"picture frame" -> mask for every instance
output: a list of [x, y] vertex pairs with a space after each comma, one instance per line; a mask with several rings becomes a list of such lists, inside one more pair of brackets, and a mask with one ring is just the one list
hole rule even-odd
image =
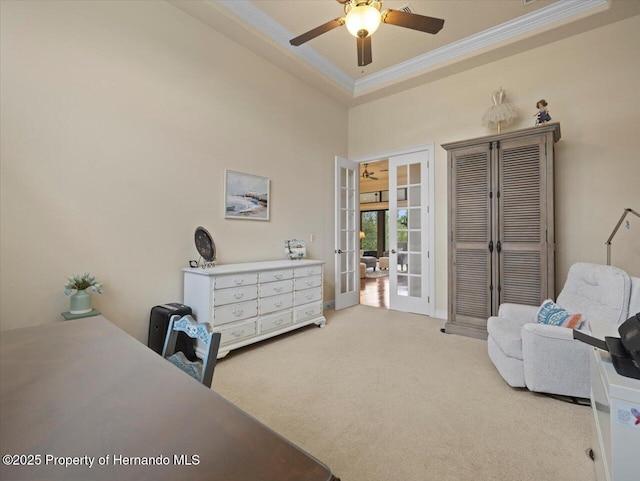
[[258, 220], [268, 221], [270, 217], [270, 179], [256, 175], [243, 173], [227, 169], [225, 173], [224, 206], [224, 218], [229, 219]]

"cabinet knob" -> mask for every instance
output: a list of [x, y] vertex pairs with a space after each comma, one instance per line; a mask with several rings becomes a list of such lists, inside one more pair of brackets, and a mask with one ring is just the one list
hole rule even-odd
[[245, 332], [244, 330], [239, 330], [241, 331], [233, 331], [232, 334], [235, 337], [239, 337], [243, 336]]
[[283, 275], [281, 274], [275, 274], [274, 277], [275, 278], [279, 280], [282, 279]]
[[235, 299], [241, 299], [244, 295], [244, 293], [240, 293], [242, 292], [239, 293], [235, 293], [234, 296]]
[[241, 309], [237, 309], [231, 312], [237, 317], [241, 316], [242, 315], [244, 311]]
[[244, 283], [244, 279], [240, 278], [236, 278], [238, 279], [234, 279], [234, 281], [236, 285], [240, 285]]

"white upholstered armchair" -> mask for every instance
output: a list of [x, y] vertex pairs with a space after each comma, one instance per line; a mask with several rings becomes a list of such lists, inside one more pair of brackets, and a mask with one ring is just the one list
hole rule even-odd
[[[584, 398], [589, 398], [589, 346], [573, 339], [572, 329], [536, 323], [538, 307], [513, 304], [504, 304], [499, 307], [498, 316], [492, 317], [487, 322], [489, 356], [499, 372], [508, 384], [514, 387], [526, 387], [532, 391]], [[557, 299], [557, 304], [572, 314], [581, 313], [584, 320], [583, 330], [588, 330], [588, 324], [590, 320], [619, 324], [640, 310], [640, 278], [632, 278], [624, 271], [615, 267], [584, 263], [576, 263], [570, 268], [565, 286]]]

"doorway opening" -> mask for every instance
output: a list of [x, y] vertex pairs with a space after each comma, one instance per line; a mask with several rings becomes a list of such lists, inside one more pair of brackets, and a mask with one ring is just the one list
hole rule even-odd
[[360, 209], [361, 262], [364, 266], [364, 272], [361, 264], [360, 297], [360, 303], [374, 307], [389, 308], [389, 230], [388, 226], [389, 218], [389, 209], [364, 210]]
[[434, 314], [434, 260], [431, 255], [434, 242], [434, 219], [432, 207], [434, 200], [434, 173], [431, 167], [433, 156], [433, 144], [388, 154], [383, 157], [359, 159], [359, 182], [358, 215], [360, 238], [360, 304], [430, 315]]

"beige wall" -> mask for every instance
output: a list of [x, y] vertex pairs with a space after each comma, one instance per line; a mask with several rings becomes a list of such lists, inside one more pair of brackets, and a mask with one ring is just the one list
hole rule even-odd
[[[436, 145], [492, 133], [481, 125], [481, 118], [491, 103], [490, 94], [500, 86], [507, 90], [509, 101], [520, 109], [520, 120], [507, 130], [532, 126], [536, 101], [544, 97], [548, 101], [552, 119], [561, 123], [562, 139], [557, 145], [556, 196], [557, 285], [563, 286], [570, 265], [577, 261], [606, 263], [605, 242], [626, 206], [640, 212], [640, 60], [637, 49], [640, 42], [640, 17], [633, 18], [542, 47], [351, 109], [349, 113], [349, 157], [356, 157], [391, 151], [434, 141]], [[446, 151], [436, 146], [436, 309], [447, 311]], [[630, 217], [631, 228], [622, 230], [614, 245], [614, 262], [636, 276], [640, 276], [640, 219]]]
[[[502, 85], [521, 112], [520, 121], [508, 129], [530, 126], [536, 100], [547, 98], [554, 121], [561, 121], [563, 138], [558, 145], [557, 192], [558, 284], [563, 284], [568, 267], [577, 260], [605, 262], [605, 241], [625, 206], [640, 210], [640, 89], [640, 60], [634, 48], [640, 42], [640, 16], [351, 109], [344, 108], [165, 2], [0, 2], [1, 152], [0, 177], [0, 330], [57, 321], [70, 304], [62, 292], [66, 275], [90, 271], [106, 284], [104, 296], [94, 295], [94, 306], [138, 339], [145, 341], [150, 307], [182, 298], [181, 266], [196, 256], [192, 238], [198, 224], [213, 232], [220, 263], [280, 258], [284, 238], [316, 236], [316, 242], [307, 246], [311, 257], [327, 260], [325, 300], [333, 299], [333, 155], [359, 157], [434, 142], [438, 144], [490, 133], [479, 124], [493, 90]], [[272, 178], [271, 222], [230, 221], [223, 218], [223, 178], [226, 167]], [[446, 154], [436, 146], [436, 308], [446, 311]], [[633, 216], [629, 231], [623, 227], [614, 244], [613, 262], [640, 276], [639, 221]], [[385, 135], [371, 134], [370, 125], [384, 126]]]
[[[333, 158], [347, 153], [347, 109], [241, 47], [166, 2], [19, 2], [1, 1], [1, 22], [1, 266], [0, 329], [6, 329], [60, 320], [70, 301], [63, 293], [65, 276], [89, 270], [105, 283], [104, 296], [94, 295], [94, 306], [135, 337], [145, 342], [150, 308], [156, 304], [182, 300], [182, 267], [197, 256], [193, 243], [193, 231], [200, 224], [214, 235], [220, 263], [283, 258], [283, 239], [317, 237], [308, 247], [310, 258], [333, 259]], [[223, 181], [225, 168], [270, 177], [272, 202], [270, 222], [224, 220], [223, 215]], [[325, 298], [333, 298], [333, 266], [327, 264]]]

